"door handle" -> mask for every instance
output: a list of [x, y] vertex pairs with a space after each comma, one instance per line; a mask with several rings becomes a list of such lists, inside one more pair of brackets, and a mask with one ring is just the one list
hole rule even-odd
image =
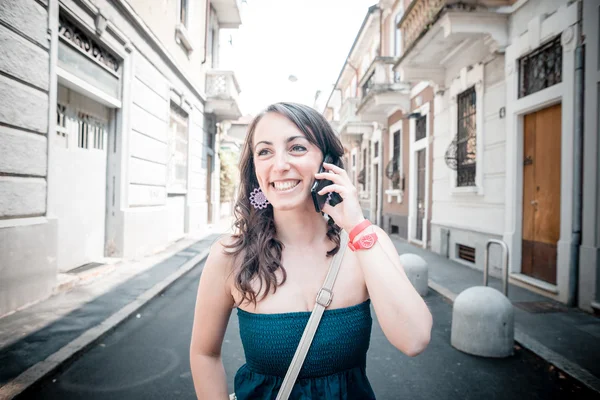
[[538, 207], [538, 203], [539, 204], [537, 200], [532, 200], [530, 203], [535, 209], [537, 212]]

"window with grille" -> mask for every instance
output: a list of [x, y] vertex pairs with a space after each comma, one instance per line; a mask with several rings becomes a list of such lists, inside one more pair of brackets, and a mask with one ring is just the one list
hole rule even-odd
[[562, 81], [562, 47], [559, 35], [553, 40], [531, 53], [519, 59], [519, 98], [523, 97], [554, 85]]
[[183, 25], [187, 27], [188, 21], [188, 1], [186, 0], [180, 0], [179, 7], [180, 5], [179, 22]]
[[169, 191], [176, 192], [185, 191], [187, 187], [188, 144], [188, 115], [179, 107], [173, 103], [171, 105], [169, 139], [168, 186]]
[[392, 159], [394, 172], [392, 176], [392, 189], [400, 189], [400, 168], [401, 158], [401, 153], [400, 130], [393, 133], [393, 154]]
[[[56, 133], [65, 148], [69, 148], [69, 137], [77, 138], [77, 147], [81, 149], [89, 149], [104, 150], [105, 144], [105, 139], [108, 126], [107, 122], [81, 111], [76, 110], [59, 103], [57, 106], [57, 118]], [[74, 141], [70, 144], [74, 147]]]
[[457, 150], [456, 156], [457, 162], [457, 187], [468, 187], [475, 186], [476, 168], [476, 92], [474, 87], [469, 88], [458, 96], [458, 111]]
[[379, 143], [378, 141], [374, 143], [374, 158], [377, 158], [379, 155]]
[[425, 138], [427, 133], [427, 129], [426, 125], [427, 121], [427, 117], [428, 116], [424, 115], [419, 117], [416, 120], [415, 126], [416, 130], [415, 135], [415, 141], [417, 141]]

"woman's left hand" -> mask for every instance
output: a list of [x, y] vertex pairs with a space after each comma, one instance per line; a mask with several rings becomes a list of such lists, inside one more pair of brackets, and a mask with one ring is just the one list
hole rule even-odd
[[323, 208], [323, 212], [329, 215], [334, 220], [336, 224], [349, 233], [353, 228], [365, 219], [359, 202], [357, 190], [351, 181], [345, 170], [333, 164], [323, 163], [327, 172], [314, 174], [316, 179], [326, 179], [334, 182], [317, 193], [321, 195], [333, 192], [337, 193], [342, 197], [343, 201], [335, 206], [331, 206], [327, 201]]

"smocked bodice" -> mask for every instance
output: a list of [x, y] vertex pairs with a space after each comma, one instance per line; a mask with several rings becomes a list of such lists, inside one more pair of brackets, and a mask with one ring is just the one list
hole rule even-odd
[[[350, 399], [354, 398], [369, 399], [374, 397], [366, 376], [366, 354], [369, 347], [372, 322], [369, 299], [361, 304], [345, 308], [325, 310], [290, 399], [322, 398], [324, 394], [338, 398]], [[238, 309], [240, 334], [247, 362], [238, 372], [235, 380], [236, 394], [239, 400], [247, 398], [259, 399], [275, 397], [288, 368], [310, 316], [310, 312], [300, 312], [273, 314], [255, 314]]]

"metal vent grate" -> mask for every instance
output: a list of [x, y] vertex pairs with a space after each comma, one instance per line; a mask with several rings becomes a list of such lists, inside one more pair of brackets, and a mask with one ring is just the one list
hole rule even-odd
[[458, 245], [458, 258], [475, 264], [476, 260], [475, 248], [459, 244]]

